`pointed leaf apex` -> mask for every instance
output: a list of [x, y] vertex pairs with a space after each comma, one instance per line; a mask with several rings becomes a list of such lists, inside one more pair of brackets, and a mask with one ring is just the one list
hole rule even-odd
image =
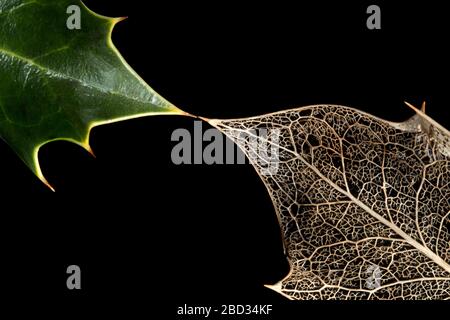
[[113, 18], [113, 20], [112, 20], [114, 25], [118, 23], [127, 19], [128, 19], [128, 16], [126, 16], [122, 17]]

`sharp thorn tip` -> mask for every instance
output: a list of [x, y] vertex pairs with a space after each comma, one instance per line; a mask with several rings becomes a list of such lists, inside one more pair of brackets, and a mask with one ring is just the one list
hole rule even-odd
[[92, 157], [96, 158], [96, 156], [91, 147], [88, 145], [86, 148], [86, 149]]
[[48, 181], [44, 178], [41, 179], [42, 181], [51, 191], [56, 192], [56, 191]]
[[423, 101], [423, 102], [421, 106], [421, 110], [425, 115], [426, 109], [426, 101]]
[[403, 102], [410, 108], [417, 112], [418, 111], [419, 111], [415, 106], [406, 101]]

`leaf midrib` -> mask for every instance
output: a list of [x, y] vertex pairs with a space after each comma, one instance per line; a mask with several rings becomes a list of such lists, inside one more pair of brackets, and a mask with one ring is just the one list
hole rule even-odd
[[85, 82], [81, 80], [66, 74], [60, 73], [54, 70], [47, 67], [43, 66], [32, 60], [26, 57], [19, 55], [4, 48], [0, 48], [0, 53], [10, 57], [10, 58], [20, 60], [20, 61], [29, 65], [44, 72], [49, 73], [59, 78], [60, 78], [77, 82], [84, 86], [97, 90], [101, 92], [119, 96], [140, 103], [150, 103], [149, 101], [140, 99], [136, 97], [125, 95], [119, 92], [100, 87], [91, 83]]

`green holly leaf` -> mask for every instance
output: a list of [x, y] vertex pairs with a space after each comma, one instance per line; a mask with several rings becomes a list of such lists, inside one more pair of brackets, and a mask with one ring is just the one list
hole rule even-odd
[[149, 87], [129, 66], [112, 43], [111, 34], [114, 27], [123, 18], [111, 18], [99, 15], [89, 10], [81, 1], [71, 0], [0, 0], [0, 135], [36, 175], [50, 187], [39, 168], [38, 151], [42, 145], [55, 140], [65, 140], [73, 142], [90, 151], [89, 142], [89, 133], [92, 128], [99, 125], [137, 117], [158, 114], [185, 114], [165, 100]]

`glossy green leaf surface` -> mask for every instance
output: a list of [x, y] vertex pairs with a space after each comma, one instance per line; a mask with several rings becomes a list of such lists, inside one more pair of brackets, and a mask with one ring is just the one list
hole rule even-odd
[[[38, 158], [39, 148], [47, 142], [55, 140], [66, 140], [76, 143], [89, 150], [89, 135], [91, 128], [98, 125], [153, 114], [179, 114], [183, 113], [152, 90], [127, 64], [112, 43], [111, 34], [114, 26], [122, 18], [111, 18], [98, 15], [87, 9], [81, 1], [59, 0], [0, 0], [0, 137], [7, 142], [32, 171], [45, 183], [47, 183], [40, 169]], [[75, 4], [80, 10], [80, 29], [68, 29], [67, 22], [73, 12], [67, 8]]]

